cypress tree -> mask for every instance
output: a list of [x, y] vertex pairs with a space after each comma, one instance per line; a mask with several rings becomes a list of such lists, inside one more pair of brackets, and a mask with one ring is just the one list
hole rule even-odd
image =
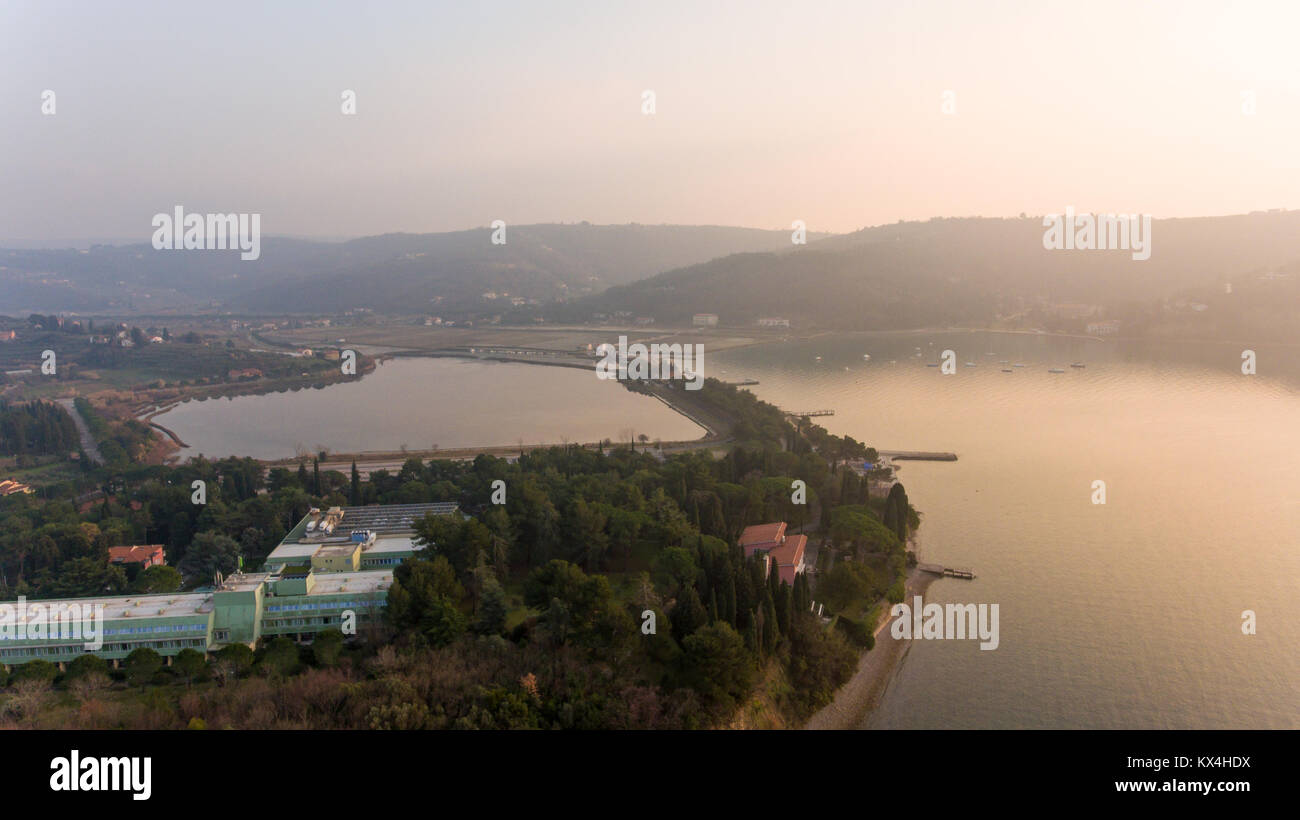
[[746, 625], [744, 620], [757, 602], [748, 567], [740, 564], [736, 569], [734, 581], [736, 606], [737, 628]]
[[795, 612], [808, 612], [811, 605], [811, 594], [808, 582], [805, 574], [799, 574], [796, 577], [793, 589], [793, 607]]
[[791, 612], [793, 606], [792, 589], [790, 585], [782, 581], [777, 595], [775, 599], [775, 606], [777, 621], [781, 634], [788, 636], [790, 632]]
[[313, 458], [313, 494], [318, 497], [322, 496], [322, 486], [319, 468], [319, 458]]
[[729, 571], [723, 584], [722, 618], [734, 627], [737, 622], [737, 599], [736, 588], [733, 575]]
[[706, 625], [708, 616], [702, 605], [698, 594], [693, 586], [689, 586], [681, 599], [677, 603], [672, 611], [671, 618], [674, 636], [680, 641], [692, 634], [700, 628]]
[[777, 615], [772, 601], [770, 597], [764, 601], [763, 616], [763, 646], [765, 653], [771, 654], [776, 648], [779, 636], [778, 632]]
[[361, 506], [361, 497], [360, 478], [358, 468], [354, 459], [351, 468], [351, 482], [349, 502], [351, 506]]

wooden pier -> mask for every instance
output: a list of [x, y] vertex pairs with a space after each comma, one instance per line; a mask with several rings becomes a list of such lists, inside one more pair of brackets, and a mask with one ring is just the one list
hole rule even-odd
[[925, 572], [946, 577], [951, 577], [968, 580], [972, 580], [976, 578], [975, 572], [968, 568], [960, 568], [946, 567], [940, 564], [924, 563], [918, 563], [917, 568]]
[[834, 411], [829, 409], [821, 409], [823, 410], [805, 411], [798, 412], [792, 411], [782, 411], [788, 416], [798, 418], [813, 417], [830, 416], [834, 416]]

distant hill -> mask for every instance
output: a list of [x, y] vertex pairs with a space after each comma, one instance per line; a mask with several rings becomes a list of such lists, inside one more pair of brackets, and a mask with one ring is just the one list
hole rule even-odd
[[510, 302], [482, 299], [484, 292], [544, 302], [590, 294], [667, 270], [741, 252], [773, 250], [790, 244], [790, 232], [712, 226], [593, 225], [509, 225], [506, 245], [492, 245], [490, 228], [435, 234], [391, 234], [335, 243], [264, 237], [259, 261], [241, 262], [235, 251], [155, 251], [150, 245], [96, 246], [81, 250], [0, 250], [0, 302], [8, 313], [75, 311], [142, 312], [190, 307], [226, 309], [251, 313], [332, 312], [365, 307], [381, 312], [429, 312], [470, 309], [499, 310]]
[[1147, 261], [1134, 261], [1129, 251], [1044, 250], [1042, 218], [998, 219], [937, 219], [877, 227], [775, 252], [741, 254], [686, 267], [611, 289], [556, 309], [554, 319], [572, 321], [623, 311], [656, 318], [660, 324], [689, 324], [693, 312], [718, 313], [723, 324], [745, 325], [767, 316], [788, 318], [799, 325], [849, 329], [894, 329], [985, 321], [1043, 303], [1084, 303], [1111, 306], [1143, 302], [1222, 285], [1248, 273], [1284, 267], [1300, 260], [1300, 211], [1157, 221], [1152, 224], [1153, 252]]

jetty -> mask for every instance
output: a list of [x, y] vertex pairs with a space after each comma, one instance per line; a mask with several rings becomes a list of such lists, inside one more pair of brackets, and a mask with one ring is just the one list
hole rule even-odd
[[878, 455], [887, 457], [893, 460], [914, 460], [954, 462], [958, 460], [957, 454], [949, 452], [906, 451], [891, 450], [877, 450]]
[[834, 410], [828, 409], [822, 409], [811, 411], [781, 411], [787, 416], [797, 418], [813, 417], [830, 416], [834, 416]]
[[946, 567], [940, 564], [926, 563], [918, 563], [917, 568], [921, 571], [944, 577], [951, 577], [968, 580], [972, 580], [976, 578], [975, 572], [968, 568], [962, 568]]

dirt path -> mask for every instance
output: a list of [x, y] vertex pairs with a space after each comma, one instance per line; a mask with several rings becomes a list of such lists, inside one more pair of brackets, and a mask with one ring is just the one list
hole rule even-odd
[[94, 464], [103, 464], [103, 458], [85, 420], [77, 409], [73, 399], [65, 398], [56, 400], [72, 418], [79, 434], [81, 448]]

